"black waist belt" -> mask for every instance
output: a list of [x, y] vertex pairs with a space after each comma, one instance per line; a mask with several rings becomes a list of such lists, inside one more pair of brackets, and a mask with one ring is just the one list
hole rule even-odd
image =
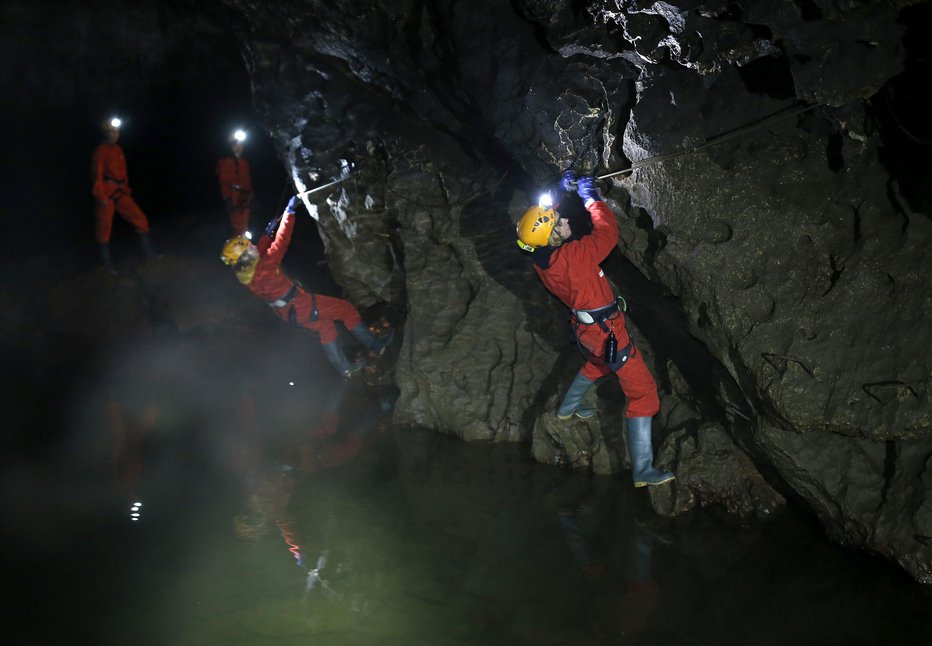
[[279, 309], [288, 305], [294, 298], [298, 289], [298, 285], [293, 283], [286, 293], [279, 298], [273, 301], [269, 301], [267, 304], [272, 308]]
[[609, 305], [591, 310], [573, 310], [577, 320], [580, 324], [587, 325], [598, 324], [610, 318], [619, 312], [619, 308], [617, 300]]

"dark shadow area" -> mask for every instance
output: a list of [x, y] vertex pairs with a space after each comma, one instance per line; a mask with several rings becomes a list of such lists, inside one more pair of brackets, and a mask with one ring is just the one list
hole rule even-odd
[[[885, 144], [880, 149], [880, 160], [896, 183], [896, 192], [903, 197], [892, 200], [896, 208], [932, 217], [932, 183], [928, 180], [932, 174], [932, 133], [928, 115], [926, 89], [932, 85], [932, 68], [927, 52], [927, 26], [932, 20], [932, 3], [925, 2], [902, 9], [899, 20], [907, 29], [902, 43], [906, 51], [904, 72], [890, 79], [878, 93], [870, 99], [871, 114]], [[904, 197], [908, 205], [898, 204]]]
[[779, 100], [794, 99], [796, 95], [794, 82], [786, 57], [764, 56], [736, 69], [747, 90], [754, 94], [763, 94]]
[[[120, 143], [126, 155], [129, 182], [135, 199], [150, 221], [153, 243], [165, 249], [176, 236], [190, 236], [205, 224], [225, 222], [215, 168], [218, 159], [227, 153], [227, 137], [234, 128], [243, 127], [250, 133], [244, 156], [250, 161], [257, 199], [252, 226], [259, 228], [282, 207], [286, 179], [271, 141], [253, 115], [249, 79], [235, 39], [203, 15], [168, 2], [160, 7], [102, 4], [96, 10], [57, 2], [41, 2], [27, 10], [8, 4], [4, 9], [6, 36], [2, 50], [11, 64], [0, 78], [5, 97], [0, 116], [10, 126], [0, 142], [0, 154], [9, 161], [4, 175], [10, 189], [2, 207], [2, 234], [16, 242], [6, 262], [21, 262], [40, 253], [52, 254], [66, 273], [95, 262], [91, 156], [101, 139], [100, 123], [115, 114], [123, 118]], [[116, 256], [124, 246], [135, 251], [135, 237], [126, 222], [116, 216], [112, 239]]]

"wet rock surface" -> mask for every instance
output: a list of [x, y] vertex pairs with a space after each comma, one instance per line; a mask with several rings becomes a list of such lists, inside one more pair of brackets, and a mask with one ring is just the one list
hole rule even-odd
[[[239, 24], [264, 25], [244, 40], [260, 106], [297, 178], [338, 165], [348, 142], [381, 141], [390, 169], [364, 189], [392, 228], [392, 253], [377, 251], [368, 276], [354, 275], [375, 296], [397, 270], [399, 288], [386, 297], [403, 299], [408, 318], [398, 372], [402, 395], [396, 418], [473, 439], [522, 439], [531, 430], [537, 458], [611, 473], [623, 467], [618, 419], [557, 423], [551, 410], [580, 360], [566, 353], [559, 306], [543, 297], [508, 240], [509, 228], [534, 190], [569, 165], [597, 173], [635, 163], [633, 171], [603, 184], [603, 192], [622, 220], [621, 249], [650, 284], [645, 301], [670, 292], [684, 311], [683, 330], [702, 343], [692, 361], [723, 367], [709, 370], [711, 396], [695, 397], [702, 370], [684, 370], [678, 384], [662, 369], [657, 378], [668, 402], [692, 397], [698, 414], [665, 427], [666, 455], [684, 476], [657, 506], [673, 514], [697, 501], [721, 503], [738, 513], [771, 513], [783, 500], [752, 465], [758, 462], [774, 485], [798, 495], [838, 538], [896, 557], [918, 578], [926, 580], [927, 547], [915, 537], [922, 518], [883, 513], [888, 492], [904, 469], [921, 475], [925, 465], [908, 464], [906, 444], [928, 454], [929, 303], [927, 294], [929, 219], [909, 216], [887, 194], [891, 176], [879, 159], [880, 133], [871, 126], [871, 100], [904, 66], [897, 6], [778, 3], [745, 10], [739, 6], [597, 1], [570, 9], [561, 3], [385, 5], [355, 14], [308, 2], [289, 14], [228, 1]], [[347, 190], [328, 200], [347, 215], [320, 218], [334, 240], [350, 236], [345, 222], [368, 223], [364, 202]], [[661, 322], [645, 334], [658, 350], [677, 336]], [[838, 449], [868, 455], [839, 476]], [[833, 480], [870, 505], [840, 504]], [[921, 509], [925, 494], [913, 489], [914, 508]], [[881, 525], [899, 541], [877, 537]], [[329, 258], [340, 273], [341, 253]]]
[[[343, 179], [334, 189], [310, 194], [305, 204], [318, 223], [332, 274], [356, 305], [385, 307], [406, 316], [395, 375], [401, 393], [394, 420], [474, 440], [529, 440], [536, 459], [604, 473], [625, 472], [622, 423], [624, 401], [614, 384], [600, 384], [598, 419], [557, 423], [552, 411], [579, 365], [562, 309], [545, 291], [513, 241], [513, 222], [567, 166], [598, 175], [627, 170], [600, 182], [600, 189], [620, 220], [619, 250], [604, 267], [630, 304], [630, 320], [662, 391], [655, 443], [657, 461], [678, 473], [675, 484], [651, 492], [655, 509], [670, 516], [704, 504], [718, 504], [740, 515], [768, 515], [790, 497], [814, 513], [834, 539], [893, 558], [921, 582], [932, 582], [932, 508], [929, 501], [930, 409], [930, 204], [922, 165], [912, 164], [892, 146], [904, 128], [915, 139], [924, 127], [909, 110], [909, 89], [929, 73], [917, 65], [912, 26], [928, 16], [927, 3], [778, 2], [744, 7], [733, 3], [559, 2], [295, 2], [271, 5], [225, 0], [200, 17], [235, 32], [251, 79], [255, 107], [294, 185], [300, 190]], [[218, 308], [177, 290], [168, 300], [141, 288], [121, 292], [116, 284], [110, 313], [98, 325], [130, 326], [167, 318], [184, 331], [218, 324]], [[77, 277], [54, 288], [70, 295], [92, 290]], [[164, 288], [192, 268], [179, 265], [165, 271]], [[58, 299], [60, 320], [75, 320], [74, 308]]]

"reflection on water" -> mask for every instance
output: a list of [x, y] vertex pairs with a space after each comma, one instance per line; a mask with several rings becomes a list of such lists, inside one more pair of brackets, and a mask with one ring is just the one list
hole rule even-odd
[[930, 594], [889, 565], [830, 545], [816, 528], [791, 513], [766, 524], [741, 524], [707, 511], [673, 522], [657, 518], [649, 510], [645, 491], [631, 489], [626, 479], [583, 476], [532, 463], [523, 445], [467, 445], [431, 432], [391, 427], [389, 405], [364, 385], [343, 383], [311, 395], [270, 399], [240, 388], [223, 439], [191, 433], [150, 443], [159, 426], [156, 402], [139, 402], [133, 413], [108, 407], [116, 445], [109, 477], [112, 506], [91, 503], [75, 512], [75, 499], [95, 494], [97, 503], [107, 498], [84, 479], [59, 483], [72, 489], [61, 524], [40, 540], [28, 540], [31, 515], [20, 506], [20, 535], [4, 538], [16, 592], [17, 629], [34, 643], [275, 644], [857, 644], [928, 643]]

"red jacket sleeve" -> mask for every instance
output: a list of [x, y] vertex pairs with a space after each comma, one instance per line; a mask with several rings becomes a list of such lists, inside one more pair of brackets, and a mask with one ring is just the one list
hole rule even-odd
[[97, 200], [102, 201], [106, 199], [103, 175], [103, 161], [100, 146], [94, 152], [92, 160], [92, 194]]
[[240, 163], [242, 166], [240, 174], [240, 185], [243, 190], [250, 193], [252, 190], [251, 176], [249, 164], [245, 158], [241, 158]]
[[591, 215], [594, 230], [591, 233], [580, 238], [566, 248], [573, 256], [580, 256], [592, 259], [598, 263], [605, 259], [618, 244], [618, 225], [615, 215], [603, 201], [592, 201], [587, 208]]
[[232, 190], [231, 185], [235, 183], [232, 165], [228, 158], [222, 158], [217, 162], [216, 169], [216, 173], [219, 180], [222, 197], [227, 198], [231, 197]]
[[286, 212], [283, 216], [276, 233], [274, 239], [266, 235], [263, 236], [258, 247], [261, 255], [273, 261], [277, 264], [281, 262], [288, 247], [291, 239], [295, 221], [294, 214]]

